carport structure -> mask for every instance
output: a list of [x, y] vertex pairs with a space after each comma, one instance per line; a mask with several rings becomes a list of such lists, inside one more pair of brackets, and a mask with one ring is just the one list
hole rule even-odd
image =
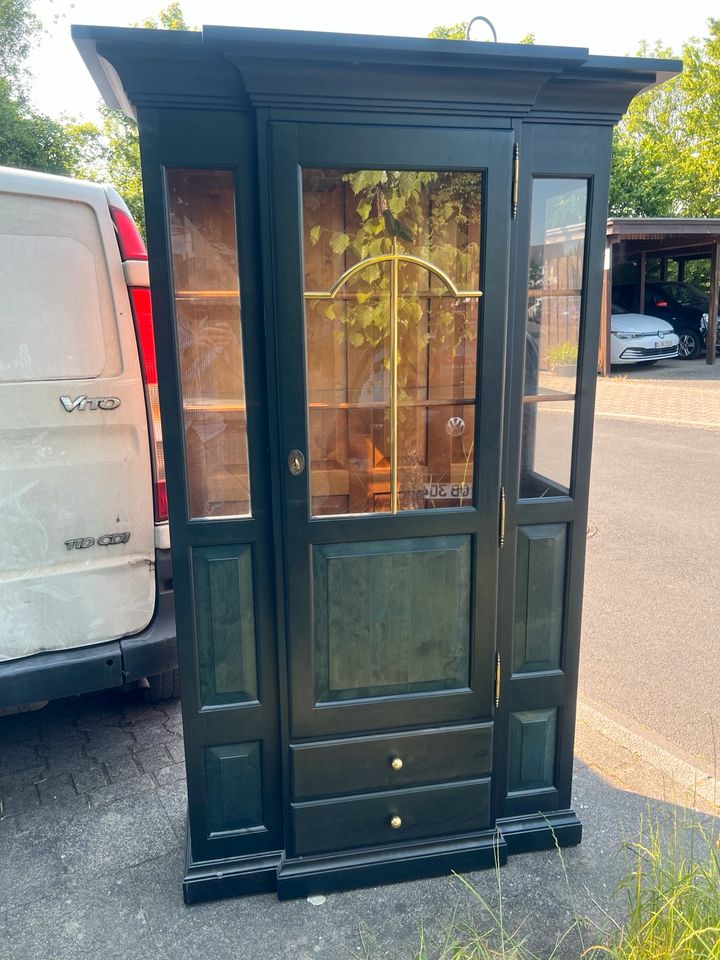
[[[720, 218], [611, 218], [607, 220], [606, 248], [601, 331], [598, 370], [604, 377], [610, 373], [612, 292], [613, 284], [619, 282], [620, 271], [625, 271], [625, 280], [629, 272], [636, 285], [636, 309], [643, 313], [646, 279], [677, 280], [681, 282], [685, 279], [686, 267], [690, 262], [705, 259], [710, 260], [710, 291], [706, 360], [708, 364], [714, 364], [717, 338], [718, 284], [718, 269], [720, 265]], [[648, 276], [648, 267], [652, 267], [652, 277]]]

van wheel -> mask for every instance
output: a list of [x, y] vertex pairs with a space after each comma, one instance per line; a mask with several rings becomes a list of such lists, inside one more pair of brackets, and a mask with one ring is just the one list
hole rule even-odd
[[181, 692], [179, 671], [176, 667], [174, 670], [166, 671], [158, 675], [147, 677], [148, 686], [145, 692], [145, 698], [146, 702], [153, 703], [178, 698]]
[[681, 359], [690, 360], [698, 356], [703, 346], [701, 336], [697, 331], [690, 329], [685, 329], [678, 332], [679, 341], [678, 350], [678, 354]]

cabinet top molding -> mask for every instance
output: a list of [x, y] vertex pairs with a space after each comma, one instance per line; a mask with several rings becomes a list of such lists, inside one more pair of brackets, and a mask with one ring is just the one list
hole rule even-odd
[[134, 117], [138, 107], [224, 109], [313, 107], [323, 111], [340, 109], [349, 111], [516, 117], [529, 116], [539, 120], [582, 119], [605, 123], [616, 122], [636, 94], [679, 73], [683, 65], [677, 60], [592, 56], [586, 48], [475, 42], [213, 26], [191, 32], [74, 25], [71, 35], [107, 105]]

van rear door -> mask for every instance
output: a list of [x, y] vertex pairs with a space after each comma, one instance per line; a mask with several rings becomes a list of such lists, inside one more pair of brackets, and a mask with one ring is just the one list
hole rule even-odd
[[103, 187], [68, 179], [0, 168], [0, 517], [0, 661], [99, 643], [142, 631], [153, 617], [156, 597], [152, 482], [146, 408], [133, 321], [122, 265]]

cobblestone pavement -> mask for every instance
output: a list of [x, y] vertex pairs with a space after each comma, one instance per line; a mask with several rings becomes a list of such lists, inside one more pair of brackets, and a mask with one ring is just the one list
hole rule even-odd
[[[709, 368], [703, 361], [677, 362], [678, 366], [669, 364], [651, 368], [658, 376], [652, 377], [647, 370], [630, 369], [627, 373], [614, 371], [612, 377], [598, 378], [595, 410], [596, 416], [618, 419], [646, 420], [715, 430], [720, 429], [720, 363]], [[575, 383], [571, 379], [543, 373], [540, 386], [549, 390], [571, 393]], [[571, 412], [571, 408], [561, 404], [558, 412]]]
[[662, 380], [606, 378], [598, 380], [596, 400], [596, 416], [624, 419], [638, 419], [720, 430], [720, 383], [702, 382], [697, 384], [690, 381], [670, 383]]
[[177, 816], [176, 786], [185, 776], [180, 704], [177, 700], [161, 706], [147, 705], [138, 697], [111, 692], [88, 697], [57, 701], [38, 711], [0, 718], [0, 830], [6, 835], [24, 831], [35, 825], [53, 821], [58, 812], [81, 819], [87, 814], [117, 801], [139, 801], [152, 797], [158, 801], [168, 818], [167, 838], [180, 838], [185, 826]]

